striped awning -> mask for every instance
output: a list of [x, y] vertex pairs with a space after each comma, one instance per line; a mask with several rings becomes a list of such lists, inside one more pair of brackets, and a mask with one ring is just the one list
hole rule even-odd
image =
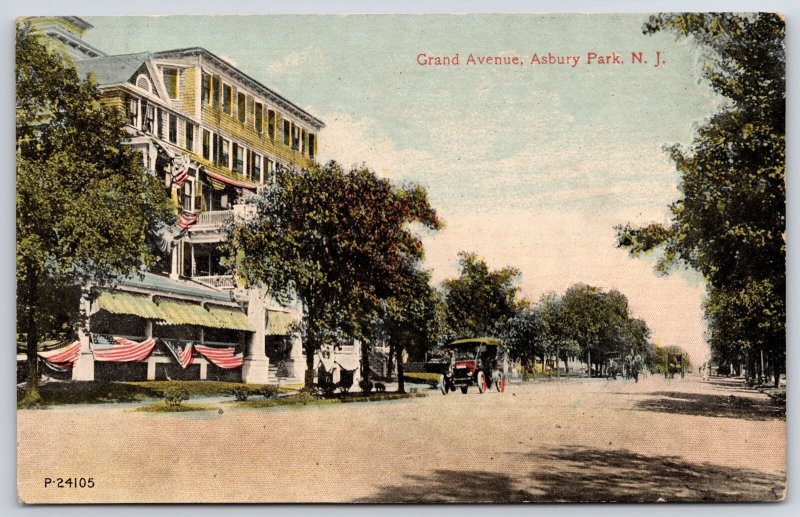
[[266, 335], [288, 335], [290, 332], [290, 326], [294, 321], [293, 315], [287, 312], [269, 310], [267, 313], [267, 322]]
[[220, 328], [248, 331], [252, 332], [255, 330], [251, 325], [246, 315], [241, 311], [236, 309], [214, 306], [209, 306], [209, 311], [220, 323]]
[[146, 296], [119, 292], [102, 292], [97, 300], [98, 306], [101, 309], [114, 314], [122, 314], [133, 315], [148, 319], [161, 320], [166, 319], [163, 313], [157, 305]]
[[158, 323], [162, 325], [195, 325], [216, 328], [223, 328], [218, 320], [208, 311], [198, 304], [176, 300], [169, 300], [160, 298], [158, 301], [158, 307], [162, 312], [164, 316], [164, 321]]

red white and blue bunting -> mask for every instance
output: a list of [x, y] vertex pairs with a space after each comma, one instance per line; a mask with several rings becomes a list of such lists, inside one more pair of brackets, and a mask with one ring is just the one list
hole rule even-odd
[[141, 361], [146, 359], [151, 355], [156, 343], [156, 338], [149, 338], [141, 342], [137, 342], [127, 339], [119, 337], [112, 338], [117, 343], [114, 346], [101, 348], [92, 346], [95, 361], [108, 362], [124, 362]]
[[39, 352], [38, 355], [44, 365], [53, 370], [59, 372], [64, 372], [69, 370], [73, 367], [79, 356], [80, 352], [80, 341], [76, 341], [63, 347], [44, 352]]

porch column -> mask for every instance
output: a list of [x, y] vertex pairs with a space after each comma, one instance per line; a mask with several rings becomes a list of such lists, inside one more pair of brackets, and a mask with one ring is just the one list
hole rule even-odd
[[287, 365], [290, 369], [290, 377], [297, 379], [303, 380], [305, 372], [306, 364], [305, 355], [303, 349], [302, 341], [299, 335], [295, 334], [291, 336], [291, 348], [290, 353], [291, 365]]
[[[152, 354], [147, 360], [147, 369], [146, 380], [156, 380], [156, 365], [155, 358]], [[150, 319], [145, 322], [145, 338], [148, 339], [153, 337], [153, 323]]]
[[250, 334], [249, 342], [245, 347], [245, 354], [242, 372], [242, 381], [250, 384], [267, 384], [268, 378], [269, 360], [265, 353], [266, 307], [266, 295], [261, 288], [250, 288], [248, 292], [248, 318], [250, 325], [256, 330]]
[[171, 266], [170, 275], [169, 275], [171, 279], [179, 279], [179, 250], [181, 247], [181, 240], [174, 240], [171, 244]]
[[207, 378], [207, 368], [208, 364], [207, 360], [203, 359], [200, 363], [200, 380], [206, 380]]
[[83, 381], [94, 381], [94, 360], [90, 345], [90, 317], [92, 313], [92, 305], [89, 296], [89, 288], [85, 286], [82, 290], [79, 309], [81, 319], [84, 323], [78, 326], [77, 332], [80, 343], [80, 351], [79, 356], [72, 370], [72, 380]]

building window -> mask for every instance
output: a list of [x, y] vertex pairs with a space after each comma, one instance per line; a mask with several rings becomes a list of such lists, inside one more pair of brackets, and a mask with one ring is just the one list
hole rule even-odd
[[283, 124], [283, 141], [284, 145], [289, 146], [291, 142], [291, 123], [287, 120], [284, 119]]
[[146, 99], [141, 102], [143, 102], [143, 110], [145, 114], [145, 118], [143, 122], [143, 131], [153, 134], [155, 127], [155, 107], [152, 105], [148, 105]]
[[188, 211], [192, 210], [192, 183], [188, 181], [183, 184], [181, 200], [181, 205], [183, 209]]
[[237, 97], [237, 112], [239, 121], [243, 124], [246, 120], [246, 96], [243, 92], [238, 92]]
[[301, 147], [303, 154], [307, 154], [307, 144], [308, 140], [307, 135], [309, 134], [305, 131], [307, 130], [302, 130], [301, 135]]
[[232, 143], [233, 153], [233, 170], [240, 173], [244, 173], [244, 155], [245, 149], [241, 146], [236, 143]]
[[300, 128], [296, 126], [293, 126], [292, 137], [292, 149], [296, 150], [300, 150], [301, 137], [300, 136]]
[[308, 136], [309, 155], [311, 159], [314, 159], [316, 154], [316, 147], [317, 143], [316, 139], [316, 135], [312, 133], [311, 132]]
[[210, 160], [210, 132], [204, 129], [202, 133], [202, 157], [207, 160]]
[[232, 112], [232, 89], [230, 85], [223, 85], [222, 94], [222, 107], [224, 112], [231, 114]]
[[211, 99], [211, 76], [203, 72], [201, 82], [201, 102], [205, 104], [209, 104]]
[[164, 138], [164, 111], [158, 108], [157, 113], [157, 136], [160, 138]]
[[133, 126], [139, 128], [139, 100], [136, 98], [130, 98], [127, 107], [127, 118], [129, 123]]
[[163, 71], [163, 78], [164, 82], [168, 95], [172, 99], [178, 99], [178, 70], [171, 68], [164, 68]]
[[254, 118], [255, 128], [257, 132], [261, 133], [263, 130], [263, 104], [256, 102], [254, 106]]
[[190, 151], [194, 151], [194, 127], [188, 120], [185, 124], [185, 148]]
[[264, 183], [266, 181], [270, 183], [270, 184], [274, 184], [275, 176], [275, 162], [267, 157], [264, 164], [265, 168], [264, 175], [265, 177], [261, 179], [261, 183]]
[[268, 110], [268, 134], [270, 138], [274, 140], [275, 134], [276, 114], [274, 110]]
[[219, 164], [227, 168], [230, 168], [230, 141], [220, 138], [221, 145], [220, 146], [219, 160]]
[[219, 76], [215, 75], [212, 78], [212, 89], [211, 93], [213, 106], [218, 107], [220, 104], [220, 93], [221, 95], [220, 86], [221, 82]]
[[177, 144], [177, 116], [173, 114], [169, 114], [169, 126], [168, 133], [169, 137], [168, 138], [171, 143]]
[[263, 183], [262, 174], [262, 157], [256, 153], [252, 153], [250, 157], [250, 176], [252, 180], [258, 183]]

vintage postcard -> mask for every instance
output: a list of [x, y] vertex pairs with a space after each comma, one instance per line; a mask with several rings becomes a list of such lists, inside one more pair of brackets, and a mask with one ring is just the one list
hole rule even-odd
[[776, 13], [654, 13], [650, 14], [321, 15], [108, 17], [42, 16], [19, 18], [16, 24], [17, 492], [22, 503], [271, 503], [774, 502], [786, 497], [785, 19]]

